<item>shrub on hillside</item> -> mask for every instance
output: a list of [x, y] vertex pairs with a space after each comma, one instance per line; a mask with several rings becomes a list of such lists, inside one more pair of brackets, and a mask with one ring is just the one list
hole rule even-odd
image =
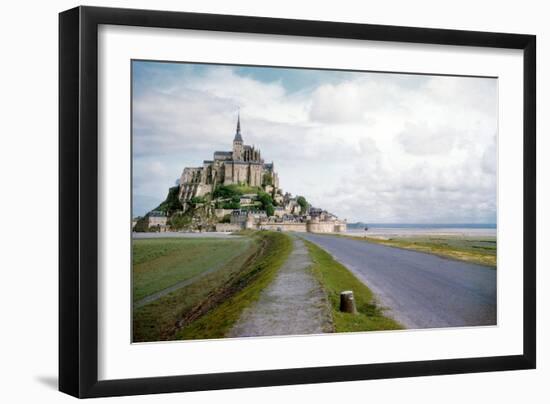
[[305, 214], [307, 212], [308, 206], [309, 205], [305, 198], [302, 196], [298, 196], [297, 198], [297, 202], [301, 209], [301, 214]]
[[153, 209], [155, 211], [160, 211], [165, 213], [169, 215], [173, 212], [184, 209], [179, 199], [179, 186], [169, 188], [168, 194], [166, 198], [157, 208]]
[[229, 214], [227, 214], [223, 216], [224, 217], [220, 219], [219, 223], [230, 223], [231, 215]]
[[147, 232], [148, 230], [148, 222], [147, 217], [139, 217], [135, 226], [134, 227], [134, 231], [137, 232]]
[[176, 214], [169, 219], [168, 222], [169, 225], [172, 230], [181, 230], [186, 228], [191, 224], [192, 220], [190, 216], [188, 215]]

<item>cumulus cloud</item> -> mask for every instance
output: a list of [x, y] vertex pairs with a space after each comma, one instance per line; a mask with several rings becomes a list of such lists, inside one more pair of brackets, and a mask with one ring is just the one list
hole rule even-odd
[[492, 222], [496, 221], [496, 177], [497, 83], [495, 79], [371, 73], [345, 73], [314, 71], [304, 87], [297, 85], [296, 74], [288, 69], [256, 68], [253, 75], [228, 66], [144, 63], [134, 76], [133, 124], [134, 176], [134, 210], [138, 215], [154, 207], [142, 208], [153, 200], [161, 201], [184, 167], [201, 165], [203, 159], [211, 159], [213, 150], [230, 150], [235, 127], [237, 110], [241, 110], [241, 122], [245, 143], [259, 147], [266, 161], [274, 161], [284, 190], [304, 196], [313, 203], [351, 221], [384, 222], [438, 222], [443, 223]]
[[456, 133], [453, 128], [443, 127], [433, 128], [427, 123], [423, 122], [421, 123], [408, 123], [402, 132], [397, 135], [396, 139], [402, 146], [405, 152], [410, 154], [423, 156], [437, 154], [437, 155], [450, 153], [453, 150], [456, 138]]

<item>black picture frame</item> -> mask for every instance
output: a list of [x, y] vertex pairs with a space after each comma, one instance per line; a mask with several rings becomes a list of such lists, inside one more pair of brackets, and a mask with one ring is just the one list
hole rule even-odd
[[[536, 198], [536, 36], [529, 35], [404, 27], [302, 20], [110, 8], [79, 7], [59, 13], [59, 307], [59, 390], [80, 398], [268, 386], [479, 372], [536, 368]], [[98, 28], [100, 24], [283, 35], [448, 45], [519, 49], [523, 51], [523, 139], [524, 143], [523, 178], [524, 227], [523, 232], [523, 355], [490, 357], [289, 369], [98, 381], [98, 141]]]

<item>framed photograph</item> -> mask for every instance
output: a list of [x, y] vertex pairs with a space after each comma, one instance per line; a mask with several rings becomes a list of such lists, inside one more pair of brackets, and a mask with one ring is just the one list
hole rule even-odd
[[535, 196], [536, 38], [528, 35], [173, 12], [80, 7], [59, 14], [60, 257], [59, 390], [79, 398], [508, 370], [536, 367]]

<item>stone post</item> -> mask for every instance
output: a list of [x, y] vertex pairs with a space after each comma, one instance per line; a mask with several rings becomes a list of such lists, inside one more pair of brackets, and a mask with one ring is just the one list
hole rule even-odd
[[357, 312], [354, 298], [353, 291], [344, 291], [340, 293], [340, 311], [343, 312], [355, 314]]

